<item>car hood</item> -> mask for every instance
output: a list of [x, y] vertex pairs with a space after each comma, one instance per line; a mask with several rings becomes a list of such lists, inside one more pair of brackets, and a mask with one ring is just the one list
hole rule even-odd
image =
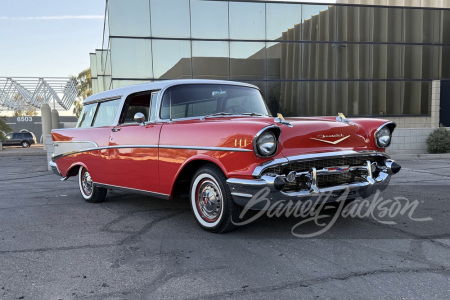
[[356, 150], [357, 151], [370, 150], [374, 148], [373, 138], [370, 135], [372, 130], [366, 130], [366, 127], [356, 122], [340, 122], [328, 119], [312, 118], [290, 118], [286, 119], [291, 123], [292, 127], [281, 125], [280, 145], [283, 156], [299, 155], [299, 149], [304, 153], [314, 153], [332, 151]]
[[[279, 150], [277, 155], [287, 156], [302, 155], [300, 154], [350, 150], [359, 151], [371, 150], [384, 151], [375, 145], [373, 137], [376, 130], [389, 120], [373, 119], [349, 119], [349, 122], [336, 121], [335, 117], [287, 118], [290, 125], [275, 122], [275, 118], [271, 117], [217, 117], [204, 120], [189, 120], [176, 122], [184, 128], [186, 134], [180, 135], [177, 128], [170, 130], [171, 126], [164, 126], [163, 130], [168, 132], [161, 135], [161, 144], [166, 145], [175, 143], [190, 144], [195, 140], [197, 146], [206, 146], [215, 145], [225, 147], [233, 147], [241, 145], [246, 148], [253, 149], [252, 140], [258, 132], [269, 126], [276, 126], [280, 128], [281, 132], [279, 139]], [[201, 140], [198, 135], [200, 128], [205, 128]], [[169, 139], [171, 130], [178, 140]]]
[[381, 126], [390, 121], [381, 119], [355, 118], [347, 119], [347, 122], [337, 121], [335, 117], [304, 117], [302, 118], [286, 118], [290, 125], [275, 122], [275, 118], [241, 118], [238, 122], [242, 124], [247, 123], [257, 124], [261, 129], [267, 126], [274, 125], [278, 126], [281, 130], [279, 141], [281, 154], [284, 156], [291, 156], [309, 153], [316, 153], [332, 151], [344, 151], [348, 150], [361, 151], [367, 151], [371, 150], [384, 151], [376, 146], [373, 138], [376, 130]]

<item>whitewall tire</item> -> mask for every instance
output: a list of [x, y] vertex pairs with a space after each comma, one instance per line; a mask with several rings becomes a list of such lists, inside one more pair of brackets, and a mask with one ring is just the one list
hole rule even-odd
[[85, 201], [92, 203], [96, 203], [104, 201], [107, 193], [107, 189], [96, 187], [94, 182], [93, 182], [90, 174], [85, 167], [80, 167], [78, 175], [79, 187], [81, 195]]
[[234, 203], [230, 191], [226, 182], [226, 177], [218, 167], [214, 165], [207, 165], [198, 170], [193, 177], [190, 190], [190, 202], [192, 211], [197, 222], [202, 228], [208, 231], [219, 233], [223, 233], [235, 229], [235, 225], [232, 223], [232, 219], [237, 217], [241, 210], [239, 206]]

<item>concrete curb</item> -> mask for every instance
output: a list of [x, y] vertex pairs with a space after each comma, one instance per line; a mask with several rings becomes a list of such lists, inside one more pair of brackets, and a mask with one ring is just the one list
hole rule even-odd
[[11, 148], [7, 147], [9, 148], [2, 148], [4, 149], [0, 151], [0, 157], [4, 157], [31, 156], [46, 156], [47, 152], [41, 147], [21, 148]]

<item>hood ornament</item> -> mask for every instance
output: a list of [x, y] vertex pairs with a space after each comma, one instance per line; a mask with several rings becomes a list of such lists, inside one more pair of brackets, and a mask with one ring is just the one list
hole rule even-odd
[[282, 115], [283, 114], [277, 113], [277, 117], [274, 120], [274, 122], [279, 123], [285, 125], [289, 127], [293, 127], [293, 126], [290, 122], [286, 121]]
[[[325, 135], [321, 134], [322, 135], [318, 135], [317, 138], [310, 138], [310, 139], [319, 141], [330, 144], [335, 145], [345, 140], [350, 137], [350, 135], [346, 136], [342, 135], [344, 134]], [[338, 138], [338, 139], [333, 141], [327, 140], [325, 140], [329, 138]]]
[[350, 123], [350, 120], [346, 118], [344, 114], [339, 112], [337, 118], [336, 116], [336, 121], [340, 122], [349, 123]]

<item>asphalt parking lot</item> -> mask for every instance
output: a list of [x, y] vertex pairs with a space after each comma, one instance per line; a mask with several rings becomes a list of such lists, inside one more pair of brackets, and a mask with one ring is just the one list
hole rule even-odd
[[[404, 214], [394, 214], [395, 207], [388, 211], [381, 209], [371, 216], [340, 217], [325, 233], [309, 238], [300, 238], [298, 229], [311, 233], [323, 228], [304, 218], [287, 217], [271, 218], [264, 216], [253, 223], [228, 234], [220, 235], [205, 232], [197, 226], [186, 201], [182, 199], [166, 201], [120, 192], [110, 192], [106, 202], [99, 204], [87, 204], [80, 197], [76, 180], [72, 178], [63, 183], [46, 168], [45, 156], [0, 155], [0, 299], [269, 299], [306, 299], [317, 298], [346, 299], [449, 299], [450, 293], [450, 160], [399, 161], [404, 169], [391, 180], [391, 186], [379, 196], [385, 199], [398, 199]], [[331, 218], [319, 220], [329, 224]], [[304, 226], [295, 226], [304, 220]]]

